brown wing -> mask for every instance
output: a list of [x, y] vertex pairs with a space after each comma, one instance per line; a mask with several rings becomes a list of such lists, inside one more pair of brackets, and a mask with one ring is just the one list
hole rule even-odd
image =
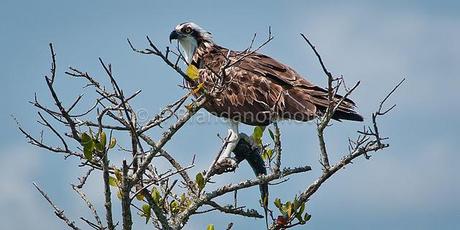
[[[302, 77], [293, 69], [265, 55], [256, 53], [247, 57], [247, 59], [239, 65], [242, 68], [252, 72], [257, 75], [266, 77], [283, 86], [288, 92], [287, 96], [289, 101], [298, 104], [302, 104], [307, 109], [309, 108], [308, 103], [313, 103], [317, 109], [312, 111], [315, 114], [319, 112], [324, 112], [328, 105], [328, 94], [327, 90], [313, 84]], [[333, 118], [338, 119], [354, 120], [363, 121], [362, 117], [354, 112], [355, 104], [352, 100], [346, 98]], [[290, 114], [300, 112], [296, 110], [302, 110], [300, 107], [290, 103], [288, 104], [292, 105], [287, 108]], [[338, 99], [343, 97], [339, 95], [336, 95], [337, 100]], [[295, 109], [291, 110], [293, 106]]]
[[[291, 68], [263, 54], [253, 53], [226, 70], [224, 88], [217, 97], [204, 107], [209, 111], [218, 116], [230, 118], [251, 125], [267, 125], [275, 119], [292, 119], [302, 121], [307, 121], [324, 111], [328, 104], [327, 91], [320, 87], [314, 85], [303, 78]], [[203, 55], [203, 65], [200, 69], [200, 79], [208, 90], [218, 85], [216, 76], [225, 61], [228, 50], [223, 48], [217, 48]], [[363, 120], [360, 116], [353, 111], [354, 103], [350, 100], [346, 99], [333, 118], [338, 119]], [[232, 61], [236, 61], [244, 54], [232, 51], [229, 56]]]

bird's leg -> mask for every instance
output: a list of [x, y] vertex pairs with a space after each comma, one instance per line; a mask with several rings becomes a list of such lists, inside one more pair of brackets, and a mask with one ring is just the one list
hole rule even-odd
[[237, 166], [236, 165], [236, 160], [232, 158], [231, 159], [231, 154], [237, 145], [240, 137], [239, 138], [238, 124], [237, 122], [229, 120], [229, 126], [228, 135], [226, 139], [227, 143], [225, 148], [222, 152], [217, 162], [219, 164], [229, 164], [233, 167]]

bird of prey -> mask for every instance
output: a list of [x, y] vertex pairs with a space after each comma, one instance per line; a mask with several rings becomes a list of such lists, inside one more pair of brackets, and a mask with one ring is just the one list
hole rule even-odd
[[[170, 41], [177, 39], [182, 49], [183, 54], [189, 67], [195, 68], [198, 76], [187, 79], [186, 84], [191, 87], [201, 87], [205, 92], [220, 91], [204, 103], [204, 107], [207, 111], [216, 116], [226, 118], [229, 124], [229, 143], [219, 159], [219, 163], [225, 159], [231, 159], [230, 155], [239, 140], [238, 123], [242, 123], [254, 126], [266, 126], [275, 121], [288, 119], [306, 122], [325, 113], [329, 103], [327, 90], [313, 84], [305, 79], [293, 69], [264, 54], [248, 51], [234, 51], [217, 45], [213, 40], [211, 33], [192, 22], [178, 24], [170, 34]], [[363, 117], [354, 111], [355, 103], [349, 99], [345, 99], [332, 116], [332, 119], [343, 120], [363, 121]], [[343, 98], [339, 95], [335, 95], [336, 99]]]

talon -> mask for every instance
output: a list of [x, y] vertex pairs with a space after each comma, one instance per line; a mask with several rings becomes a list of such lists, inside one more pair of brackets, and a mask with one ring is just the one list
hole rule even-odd
[[202, 88], [203, 90], [203, 84], [205, 83], [202, 83], [204, 82], [200, 83], [196, 86], [198, 87], [196, 87], [192, 90], [193, 94], [197, 94]]
[[188, 111], [192, 111], [195, 106], [195, 103], [193, 102], [187, 105], [185, 105], [185, 107]]
[[230, 166], [231, 168], [235, 168], [239, 165], [238, 164], [236, 159], [232, 157], [229, 157], [225, 159]]

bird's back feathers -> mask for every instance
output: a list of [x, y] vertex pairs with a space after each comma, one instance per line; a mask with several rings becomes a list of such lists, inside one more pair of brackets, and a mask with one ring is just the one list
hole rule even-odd
[[[221, 91], [216, 97], [206, 103], [205, 108], [215, 115], [232, 119], [251, 125], [267, 125], [275, 120], [282, 119], [290, 119], [302, 121], [308, 121], [325, 112], [329, 103], [327, 90], [313, 84], [302, 77], [291, 68], [265, 55], [257, 53], [230, 51], [212, 43], [202, 43], [195, 52], [191, 62], [199, 68], [199, 81], [207, 91], [216, 90], [216, 87], [222, 86]], [[355, 106], [354, 102], [346, 98], [332, 117], [332, 119], [362, 121], [362, 117], [354, 111]], [[233, 64], [222, 73], [224, 64], [229, 60]], [[336, 94], [335, 99], [339, 100], [341, 96]]]

